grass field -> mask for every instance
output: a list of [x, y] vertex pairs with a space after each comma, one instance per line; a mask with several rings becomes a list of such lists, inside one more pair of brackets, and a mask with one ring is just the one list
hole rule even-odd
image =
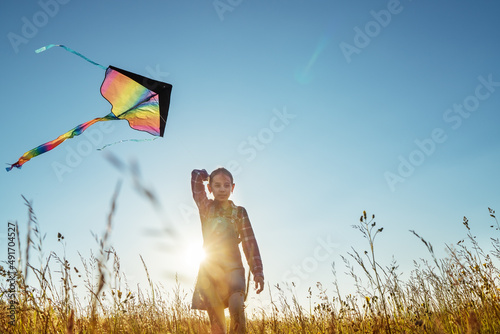
[[[367, 241], [367, 251], [360, 253], [354, 249], [342, 257], [357, 290], [343, 296], [337, 285], [336, 295], [328, 295], [321, 282], [307, 290], [311, 303], [307, 309], [298, 304], [293, 287], [276, 285], [267, 287], [268, 294], [275, 296], [268, 308], [247, 312], [247, 328], [249, 333], [500, 333], [500, 271], [495, 265], [500, 258], [500, 239], [492, 238], [487, 252], [477, 243], [465, 216], [463, 220], [465, 239], [452, 246], [446, 245], [448, 257], [441, 259], [436, 258], [432, 245], [413, 231], [428, 250], [430, 261], [414, 261], [414, 267], [408, 280], [402, 281], [396, 264], [382, 266], [377, 261], [375, 239], [384, 230], [374, 220], [364, 212], [355, 226]], [[190, 309], [190, 292], [183, 291], [179, 284], [168, 292], [150, 278], [146, 264], [142, 261], [150, 284], [145, 290], [128, 288], [120, 269], [120, 260], [114, 249], [108, 243], [118, 190], [113, 199], [106, 232], [101, 236], [95, 236], [100, 247], [89, 259], [81, 258], [81, 269], [70, 266], [65, 255], [52, 252], [45, 258], [41, 257], [43, 239], [35, 213], [30, 203], [26, 201], [29, 212], [29, 227], [26, 242], [21, 242], [19, 233], [8, 234], [8, 242], [16, 246], [16, 253], [23, 256], [9, 258], [1, 264], [0, 333], [210, 333], [209, 321], [204, 313]], [[75, 277], [83, 278], [87, 295], [82, 299], [77, 295], [73, 281]], [[494, 210], [488, 209], [492, 222], [491, 228], [498, 234], [500, 228]], [[27, 285], [27, 275], [37, 278], [34, 286]], [[32, 265], [31, 259], [37, 255], [39, 265]], [[16, 223], [8, 222], [13, 231], [18, 231]], [[59, 234], [58, 238], [63, 244], [64, 236]], [[331, 273], [336, 283], [335, 270]]]

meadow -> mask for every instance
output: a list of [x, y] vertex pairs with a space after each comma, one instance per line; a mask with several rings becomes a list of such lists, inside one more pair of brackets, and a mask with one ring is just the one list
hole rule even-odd
[[[375, 241], [384, 230], [375, 220], [375, 216], [363, 212], [358, 222], [353, 226], [366, 241], [366, 250], [360, 252], [354, 249], [342, 257], [348, 275], [352, 278], [356, 290], [346, 295], [341, 292], [337, 284], [335, 266], [331, 267], [335, 290], [334, 295], [329, 295], [322, 283], [308, 289], [309, 307], [300, 306], [293, 286], [277, 284], [266, 288], [272, 299], [268, 308], [247, 311], [247, 333], [500, 333], [500, 272], [496, 264], [500, 258], [500, 239], [493, 237], [487, 251], [476, 240], [467, 218], [463, 218], [464, 238], [453, 245], [446, 245], [447, 257], [438, 259], [430, 243], [413, 231], [429, 252], [429, 261], [423, 259], [415, 260], [409, 279], [402, 280], [397, 264], [382, 265], [377, 261]], [[51, 252], [49, 256], [41, 256], [44, 236], [31, 203], [25, 199], [29, 216], [27, 238], [19, 236], [18, 222], [9, 222], [8, 244], [16, 247], [14, 255], [1, 263], [0, 333], [210, 333], [210, 327], [206, 313], [190, 309], [191, 292], [183, 290], [179, 285], [166, 289], [150, 278], [147, 266], [143, 263], [149, 286], [144, 289], [129, 287], [120, 268], [120, 258], [109, 242], [119, 188], [117, 187], [110, 210], [105, 231], [102, 236], [94, 235], [98, 248], [90, 258], [81, 258], [80, 269], [69, 264], [65, 254]], [[500, 227], [493, 208], [488, 210], [492, 235], [500, 234]], [[82, 299], [78, 296], [73, 282], [76, 277], [83, 278], [87, 295]], [[58, 234], [58, 241], [64, 244], [64, 235]], [[35, 284], [27, 284], [28, 275]]]

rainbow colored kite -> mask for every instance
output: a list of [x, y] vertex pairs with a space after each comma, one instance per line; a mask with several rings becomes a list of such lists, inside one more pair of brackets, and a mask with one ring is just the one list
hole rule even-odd
[[54, 46], [59, 46], [106, 70], [105, 77], [101, 87], [101, 95], [112, 104], [112, 112], [103, 117], [93, 119], [78, 126], [55, 139], [39, 146], [25, 153], [17, 162], [6, 168], [7, 172], [15, 167], [19, 168], [30, 159], [53, 149], [66, 140], [82, 133], [94, 123], [101, 121], [119, 120], [123, 119], [128, 121], [130, 127], [136, 130], [147, 132], [155, 136], [163, 137], [169, 108], [172, 85], [151, 79], [111, 66], [107, 68], [87, 58], [81, 54], [63, 45], [56, 45], [52, 44], [36, 50], [37, 54]]

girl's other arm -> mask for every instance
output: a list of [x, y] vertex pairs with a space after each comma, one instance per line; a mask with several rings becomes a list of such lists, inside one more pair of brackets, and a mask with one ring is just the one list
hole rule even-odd
[[255, 279], [260, 278], [263, 280], [264, 276], [263, 271], [263, 267], [260, 253], [256, 239], [249, 219], [246, 210], [242, 207], [242, 213], [241, 228], [240, 232], [242, 239], [242, 247], [246, 257], [249, 267], [253, 274]]

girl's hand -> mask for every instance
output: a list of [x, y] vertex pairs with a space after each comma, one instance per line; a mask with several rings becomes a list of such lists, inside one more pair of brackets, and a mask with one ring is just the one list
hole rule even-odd
[[264, 287], [264, 278], [261, 276], [256, 276], [258, 277], [254, 277], [256, 293], [259, 294], [263, 291]]
[[193, 170], [193, 173], [195, 173], [201, 176], [202, 180], [203, 181], [207, 181], [209, 179], [209, 175], [207, 171], [204, 169], [197, 169]]
[[201, 170], [200, 171], [201, 176], [202, 174], [203, 180], [203, 181], [207, 181], [209, 177], [209, 176], [208, 172], [204, 169], [203, 169]]

